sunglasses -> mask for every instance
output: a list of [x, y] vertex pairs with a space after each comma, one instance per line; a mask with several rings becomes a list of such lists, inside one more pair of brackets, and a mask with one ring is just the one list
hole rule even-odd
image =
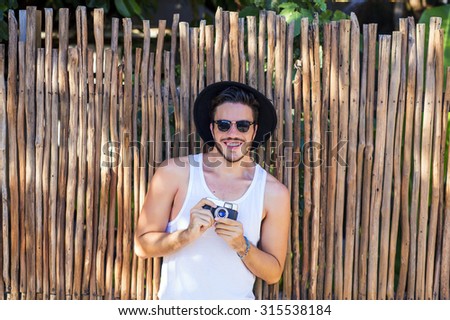
[[218, 129], [222, 132], [226, 132], [230, 130], [232, 125], [232, 124], [236, 124], [237, 129], [241, 132], [244, 133], [248, 132], [250, 126], [255, 124], [255, 122], [253, 122], [246, 120], [231, 121], [229, 120], [216, 120], [212, 122], [216, 124], [217, 124]]

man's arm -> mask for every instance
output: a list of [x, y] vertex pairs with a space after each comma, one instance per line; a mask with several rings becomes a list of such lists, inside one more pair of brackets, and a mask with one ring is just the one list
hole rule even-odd
[[[272, 177], [270, 177], [266, 187], [264, 204], [266, 215], [262, 223], [260, 244], [259, 248], [251, 244], [250, 249], [247, 254], [242, 260], [250, 271], [256, 276], [264, 280], [269, 284], [276, 283], [280, 278], [283, 273], [287, 249], [290, 220], [290, 196], [287, 188]], [[228, 219], [217, 219], [216, 232], [237, 252], [241, 255], [245, 253], [246, 245], [243, 235], [242, 225], [239, 222]]]
[[[145, 258], [163, 256], [167, 255], [176, 251], [198, 238], [205, 230], [212, 226], [213, 222], [212, 216], [208, 210], [202, 209], [202, 206], [207, 203], [212, 204], [205, 200], [200, 201], [191, 211], [190, 223], [188, 228], [184, 230], [179, 230], [169, 234], [165, 231], [170, 218], [173, 203], [179, 188], [179, 183], [187, 183], [189, 168], [179, 166], [179, 162], [173, 160], [169, 160], [161, 165], [157, 170], [151, 181], [139, 218], [135, 233], [134, 249], [136, 254], [140, 257]], [[187, 166], [187, 162], [182, 162]]]

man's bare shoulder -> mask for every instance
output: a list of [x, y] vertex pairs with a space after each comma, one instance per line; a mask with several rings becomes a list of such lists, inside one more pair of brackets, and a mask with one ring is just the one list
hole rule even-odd
[[167, 159], [160, 164], [156, 170], [155, 177], [153, 178], [165, 180], [167, 182], [177, 183], [177, 181], [179, 182], [188, 176], [189, 172], [189, 159], [188, 155], [183, 157], [179, 157]]
[[289, 191], [287, 187], [277, 179], [269, 173], [267, 174], [266, 183], [265, 195], [267, 198], [267, 196], [276, 198], [283, 197], [289, 197]]
[[266, 184], [264, 198], [264, 205], [266, 209], [266, 213], [273, 211], [278, 211], [282, 208], [288, 210], [281, 210], [284, 211], [289, 211], [290, 203], [290, 196], [288, 188], [282, 183], [269, 173], [268, 172], [266, 180]]

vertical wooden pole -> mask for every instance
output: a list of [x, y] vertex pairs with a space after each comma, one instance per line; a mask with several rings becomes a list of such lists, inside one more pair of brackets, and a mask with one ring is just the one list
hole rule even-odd
[[406, 75], [407, 45], [407, 41], [408, 27], [406, 19], [400, 19], [400, 30], [402, 39], [401, 50], [401, 66], [400, 84], [398, 102], [398, 111], [396, 123], [394, 154], [394, 195], [392, 219], [390, 234], [390, 239], [388, 265], [387, 294], [387, 299], [393, 300], [395, 297], [394, 287], [395, 283], [395, 270], [399, 219], [401, 206], [401, 185], [402, 181], [401, 162], [402, 142], [403, 138], [406, 95], [407, 80]]
[[367, 36], [368, 26], [364, 24], [363, 29], [362, 65], [360, 66], [361, 72], [360, 78], [359, 105], [358, 136], [357, 159], [357, 182], [356, 199], [355, 238], [355, 242], [353, 276], [353, 299], [358, 299], [359, 285], [360, 281], [359, 277], [360, 259], [361, 228], [362, 208], [363, 205], [362, 200], [363, 192], [362, 188], [365, 172], [363, 175], [364, 163], [364, 154], [366, 146], [366, 118], [367, 96], [367, 90], [368, 82], [367, 84], [368, 61], [368, 40]]
[[19, 233], [21, 241], [20, 242], [20, 276], [19, 291], [22, 295], [22, 298], [26, 298], [26, 285], [27, 281], [26, 274], [26, 241], [23, 241], [26, 235], [25, 230], [25, 204], [26, 182], [25, 165], [26, 159], [25, 116], [25, 46], [25, 42], [19, 41], [18, 45], [19, 87], [18, 105], [17, 126], [17, 140], [19, 164], [19, 224], [20, 228]]
[[189, 88], [190, 70], [190, 63], [189, 40], [189, 24], [185, 22], [181, 22], [179, 25], [180, 31], [180, 59], [181, 73], [180, 94], [181, 98], [180, 103], [180, 122], [181, 142], [182, 142], [179, 156], [186, 156], [188, 153], [187, 146], [189, 127], [189, 98], [190, 92]]
[[393, 173], [394, 155], [395, 129], [396, 120], [398, 105], [399, 90], [400, 86], [402, 43], [402, 33], [395, 31], [392, 36], [391, 63], [391, 72], [389, 88], [386, 135], [385, 150], [385, 159], [382, 197], [381, 216], [381, 226], [378, 275], [378, 299], [386, 299], [389, 244], [389, 232], [391, 225], [391, 198]]
[[81, 300], [81, 290], [84, 247], [85, 211], [86, 205], [87, 161], [87, 102], [88, 95], [87, 84], [87, 47], [88, 39], [87, 20], [86, 7], [78, 7], [76, 11], [78, 44], [79, 64], [79, 116], [78, 155], [78, 169], [76, 212], [75, 240], [74, 261], [73, 290], [73, 299]]
[[416, 47], [415, 26], [414, 21], [411, 16], [408, 20], [407, 56], [404, 57], [408, 59], [406, 98], [404, 146], [403, 159], [401, 195], [401, 227], [402, 233], [401, 256], [400, 269], [396, 295], [397, 299], [404, 299], [405, 295], [408, 266], [410, 239], [410, 224], [409, 209], [410, 199], [409, 194], [412, 163], [412, 148], [414, 124], [415, 84], [416, 86]]
[[[216, 83], [222, 80], [221, 72], [222, 66], [222, 46], [226, 46], [229, 44], [224, 40], [223, 25], [223, 11], [221, 7], [217, 7], [215, 15], [215, 30], [214, 53], [214, 78]], [[225, 31], [225, 39], [228, 39], [228, 35]]]
[[200, 92], [204, 89], [205, 85], [205, 51], [206, 47], [205, 46], [206, 20], [202, 20], [200, 21], [199, 32], [199, 73], [198, 77], [199, 79], [198, 88], [198, 92]]
[[[147, 86], [148, 88], [148, 105], [149, 115], [148, 120], [149, 134], [148, 141], [154, 141], [154, 136], [155, 132], [154, 128], [155, 124], [154, 113], [155, 106], [154, 99], [154, 83], [153, 79], [154, 69], [154, 65], [155, 57], [154, 52], [151, 52], [149, 58], [148, 79], [149, 81]], [[146, 299], [153, 299], [154, 294], [156, 297], [156, 292], [154, 292], [154, 274], [153, 265], [154, 259], [148, 259], [147, 264], [146, 287], [147, 287], [146, 294]], [[149, 171], [148, 184], [150, 184], [152, 178], [154, 173], [154, 167], [150, 165]], [[150, 164], [154, 163], [154, 152], [150, 149], [150, 156], [149, 160]]]
[[435, 109], [436, 89], [436, 68], [434, 59], [435, 55], [435, 47], [434, 40], [441, 23], [440, 19], [431, 18], [430, 25], [429, 38], [425, 79], [426, 83], [424, 102], [421, 153], [421, 177], [420, 196], [418, 228], [417, 251], [416, 299], [425, 299], [426, 242], [428, 226], [429, 212], [429, 203], [430, 181], [431, 172], [430, 168], [432, 164], [432, 137], [434, 125], [434, 119], [433, 114]]
[[36, 202], [36, 256], [36, 299], [41, 300], [43, 291], [43, 238], [44, 234], [43, 229], [43, 189], [43, 174], [42, 170], [43, 166], [44, 150], [45, 129], [44, 125], [45, 121], [45, 109], [44, 105], [45, 101], [44, 93], [45, 75], [45, 49], [39, 48], [37, 50], [36, 73], [36, 137], [35, 141], [36, 159], [36, 183], [35, 188], [36, 192], [35, 196]]
[[310, 236], [309, 232], [310, 226], [310, 220], [312, 208], [311, 181], [311, 171], [310, 150], [309, 146], [311, 142], [311, 131], [310, 90], [310, 75], [309, 54], [308, 19], [304, 17], [301, 21], [301, 50], [302, 72], [302, 89], [304, 125], [304, 137], [305, 144], [303, 145], [304, 155], [304, 200], [303, 223], [303, 262], [301, 286], [301, 299], [306, 299], [308, 295], [307, 289], [307, 285], [310, 280], [310, 268], [311, 264], [310, 259]]
[[345, 234], [344, 275], [343, 299], [353, 299], [353, 273], [354, 261], [355, 239], [356, 234], [355, 229], [356, 224], [357, 180], [357, 155], [358, 133], [358, 117], [357, 117], [359, 105], [360, 79], [360, 55], [359, 51], [360, 35], [360, 30], [356, 15], [352, 13], [351, 18], [350, 58], [350, 98], [349, 103], [348, 150], [347, 190], [347, 198], [346, 219]]
[[36, 98], [35, 94], [36, 76], [36, 40], [35, 36], [36, 32], [36, 7], [28, 7], [27, 12], [26, 31], [27, 29], [26, 50], [26, 92], [25, 96], [26, 116], [26, 180], [25, 231], [27, 270], [27, 299], [32, 300], [36, 298], [36, 217], [35, 189], [36, 181], [36, 159], [35, 146], [36, 124]]
[[257, 50], [256, 23], [256, 17], [252, 16], [248, 16], [247, 19], [248, 36], [247, 40], [248, 54], [248, 84], [254, 88], [258, 88], [258, 69]]
[[[189, 135], [190, 149], [189, 153], [195, 152], [197, 145], [196, 131], [194, 119], [193, 114], [193, 109], [194, 103], [199, 91], [198, 90], [199, 60], [199, 28], [190, 28], [190, 45], [191, 43], [190, 54], [191, 59], [190, 68], [190, 75], [191, 73], [190, 82], [190, 102], [189, 107], [190, 128]], [[161, 112], [160, 119], [164, 118], [162, 107]], [[161, 61], [161, 65], [164, 63]], [[159, 123], [162, 125], [162, 121]]]
[[170, 89], [172, 100], [174, 106], [175, 126], [174, 152], [174, 156], [178, 156], [178, 150], [180, 127], [180, 109], [179, 98], [177, 92], [177, 88], [175, 80], [176, 52], [178, 28], [179, 28], [179, 14], [174, 14], [173, 17], [171, 37], [171, 47], [170, 51], [171, 55], [170, 64]]
[[382, 197], [384, 160], [386, 138], [387, 116], [389, 62], [389, 56], [391, 44], [391, 37], [383, 34], [379, 39], [379, 59], [378, 86], [376, 122], [377, 126], [374, 164], [373, 171], [371, 205], [371, 210], [369, 228], [369, 257], [368, 266], [367, 299], [376, 299], [377, 295], [378, 258], [379, 242], [379, 235], [380, 213]]
[[230, 22], [230, 39], [229, 43], [230, 53], [230, 61], [231, 69], [230, 80], [235, 81], [239, 81], [240, 60], [239, 59], [239, 23], [238, 12], [229, 12]]
[[318, 274], [317, 279], [317, 299], [324, 299], [325, 272], [326, 262], [326, 246], [327, 236], [326, 232], [328, 215], [328, 200], [326, 196], [328, 186], [327, 182], [328, 178], [328, 148], [329, 142], [327, 138], [329, 128], [328, 125], [330, 87], [330, 66], [331, 58], [330, 54], [331, 46], [331, 23], [326, 23], [323, 28], [323, 54], [322, 77], [322, 93], [321, 120], [320, 124], [321, 128], [321, 185], [320, 193], [321, 195], [320, 210], [319, 250]]
[[335, 213], [335, 231], [336, 235], [335, 244], [335, 291], [335, 299], [342, 299], [344, 287], [343, 256], [343, 234], [344, 212], [345, 208], [343, 199], [345, 199], [347, 166], [348, 133], [349, 119], [349, 96], [350, 78], [349, 69], [350, 47], [350, 32], [351, 24], [350, 20], [340, 20], [339, 49], [339, 131], [339, 142], [345, 143], [338, 154], [339, 158], [345, 163], [338, 163], [337, 172], [336, 204]]
[[[147, 163], [148, 133], [148, 90], [146, 89], [148, 84], [148, 69], [150, 49], [150, 24], [148, 20], [144, 20], [143, 25], [144, 35], [143, 50], [141, 72], [141, 77], [140, 79], [142, 92], [141, 93], [141, 147], [144, 147], [144, 150], [140, 152], [140, 170], [139, 183], [140, 181], [139, 189], [139, 208], [142, 210], [145, 198], [147, 187], [146, 189], [147, 184], [146, 169], [148, 162]], [[146, 262], [143, 258], [138, 258], [137, 277], [137, 289], [136, 298], [140, 300], [144, 299], [145, 290], [144, 279], [145, 275], [144, 271]], [[165, 77], [170, 77], [170, 70]], [[166, 86], [169, 86], [169, 81], [167, 81]]]
[[332, 299], [333, 295], [332, 294], [333, 278], [334, 250], [335, 240], [334, 235], [335, 213], [336, 193], [337, 171], [337, 155], [338, 157], [337, 150], [334, 151], [338, 144], [338, 117], [339, 113], [338, 104], [338, 53], [337, 49], [338, 45], [338, 40], [339, 26], [338, 22], [331, 22], [331, 34], [330, 65], [330, 131], [331, 135], [330, 150], [330, 165], [328, 179], [327, 198], [329, 202], [327, 208], [328, 213], [327, 217], [326, 240], [326, 267], [325, 274], [324, 299]]
[[[105, 253], [109, 242], [107, 239], [109, 208], [108, 204], [111, 176], [115, 176], [110, 171], [111, 165], [114, 169], [118, 165], [117, 162], [112, 164], [107, 161], [111, 161], [109, 154], [110, 153], [108, 144], [109, 138], [109, 109], [114, 109], [110, 106], [112, 103], [114, 87], [112, 81], [117, 80], [117, 75], [113, 78], [112, 73], [113, 62], [111, 49], [105, 50], [105, 82], [103, 87], [102, 108], [101, 145], [101, 155], [99, 158], [101, 166], [100, 210], [99, 210], [96, 254], [95, 263], [95, 275], [96, 289], [95, 291], [97, 300], [103, 298], [105, 294]], [[109, 274], [112, 267], [110, 266], [111, 262], [108, 260], [106, 267], [106, 278], [109, 279]], [[117, 136], [111, 136], [111, 140], [113, 144], [118, 142]]]
[[[224, 11], [222, 15], [223, 20], [222, 25], [223, 30], [222, 32], [223, 36], [223, 40], [221, 56], [221, 80], [226, 81], [230, 80], [230, 49], [231, 51], [230, 44], [230, 31], [231, 33], [230, 26], [230, 11]], [[215, 25], [216, 29], [220, 27]]]
[[[121, 295], [121, 288], [122, 270], [124, 263], [123, 254], [124, 242], [123, 244], [125, 208], [124, 187], [124, 168], [127, 164], [126, 153], [126, 122], [124, 112], [124, 91], [123, 86], [124, 72], [124, 67], [123, 63], [118, 62], [117, 77], [117, 81], [115, 85], [116, 90], [116, 97], [112, 101], [112, 105], [111, 109], [114, 113], [115, 121], [111, 121], [111, 126], [116, 128], [119, 145], [119, 157], [116, 189], [117, 205], [117, 212], [112, 204], [110, 193], [110, 219], [113, 217], [113, 212], [115, 212], [114, 216], [116, 221], [114, 227], [110, 220], [109, 226], [116, 228], [115, 236], [112, 230], [108, 227], [108, 245], [110, 244], [109, 239], [115, 239], [115, 244], [114, 276], [113, 283], [110, 283], [113, 290], [113, 295], [112, 299], [119, 299]], [[114, 249], [107, 253], [114, 257]], [[114, 51], [118, 58], [118, 51]], [[113, 99], [113, 94], [110, 95]]]
[[94, 202], [93, 237], [92, 266], [90, 275], [83, 275], [83, 292], [87, 292], [90, 291], [90, 299], [96, 299], [97, 292], [96, 269], [96, 252], [98, 236], [99, 216], [101, 184], [101, 167], [100, 160], [102, 153], [102, 131], [103, 89], [103, 85], [104, 43], [104, 13], [103, 9], [94, 9], [94, 15], [93, 19], [95, 44], [96, 60], [95, 64], [96, 68], [95, 77], [96, 75], [95, 98], [95, 148], [94, 152], [95, 162]]
[[247, 83], [246, 78], [246, 71], [247, 67], [246, 65], [245, 44], [245, 19], [243, 18], [239, 18], [238, 21], [238, 33], [239, 37], [238, 37], [239, 59], [239, 82], [243, 83]]
[[78, 128], [78, 117], [79, 111], [78, 96], [79, 81], [78, 68], [80, 59], [76, 48], [70, 48], [68, 52], [69, 58], [68, 64], [69, 78], [70, 102], [70, 114], [69, 121], [70, 125], [69, 132], [68, 149], [69, 153], [68, 162], [68, 169], [67, 192], [66, 197], [67, 199], [66, 214], [65, 247], [65, 289], [66, 299], [72, 300], [74, 260], [74, 228], [75, 198], [77, 183], [76, 179], [77, 175], [77, 150]]
[[1, 43], [0, 48], [0, 207], [2, 228], [0, 230], [0, 296], [0, 300], [5, 299], [5, 291], [9, 293], [10, 283], [10, 252], [9, 248], [10, 238], [9, 225], [10, 227], [10, 211], [8, 203], [9, 197], [8, 193], [7, 170], [6, 164], [7, 162], [7, 111], [6, 107], [7, 103], [7, 95], [5, 81], [5, 73], [4, 69], [5, 61], [5, 45]]
[[57, 221], [57, 207], [58, 185], [58, 126], [59, 104], [58, 79], [58, 53], [57, 49], [52, 49], [52, 100], [51, 104], [52, 108], [51, 131], [51, 146], [50, 193], [49, 206], [50, 210], [49, 219], [49, 278], [50, 284], [49, 295], [52, 300], [56, 299], [57, 279]]
[[18, 138], [17, 117], [18, 101], [17, 93], [18, 85], [17, 87], [18, 70], [17, 66], [18, 46], [17, 23], [13, 10], [9, 10], [8, 15], [9, 36], [8, 49], [8, 57], [15, 57], [8, 59], [7, 113], [8, 117], [8, 131], [9, 179], [10, 211], [11, 239], [11, 299], [15, 300], [19, 299], [19, 276], [20, 254], [20, 238], [19, 211], [20, 207], [19, 198], [19, 187]]
[[[257, 75], [258, 83], [257, 87], [259, 91], [265, 94], [266, 89], [265, 80], [265, 74], [264, 70], [265, 62], [266, 50], [267, 52], [266, 43], [266, 33], [267, 15], [265, 10], [261, 10], [259, 13], [259, 17], [258, 42], [258, 46], [257, 50], [258, 54], [257, 69], [258, 67]], [[249, 49], [250, 52], [250, 46]]]
[[[450, 178], [450, 170], [448, 170], [449, 166], [450, 156], [447, 160], [447, 168], [445, 192], [445, 198], [444, 221], [443, 230], [442, 253], [441, 269], [440, 280], [440, 299], [450, 299], [450, 185], [448, 182]], [[450, 81], [448, 81], [450, 78], [450, 67], [447, 67], [447, 81], [445, 94], [444, 105], [444, 113], [448, 118], [448, 113], [450, 109]]]
[[[206, 84], [208, 85], [214, 83], [214, 30], [214, 26], [212, 25], [207, 25], [205, 28], [206, 50]], [[173, 67], [171, 63], [171, 68], [175, 68]]]
[[[124, 195], [123, 238], [123, 261], [120, 299], [129, 299], [130, 291], [130, 281], [131, 267], [130, 262], [132, 246], [131, 247], [132, 229], [132, 159], [130, 147], [132, 136], [132, 120], [133, 98], [133, 91], [132, 87], [133, 81], [132, 76], [132, 39], [131, 34], [132, 25], [130, 17], [123, 19], [124, 39], [124, 98], [123, 102], [124, 106], [124, 131], [123, 135], [124, 141], [124, 156], [123, 160], [124, 176]], [[165, 32], [162, 32], [162, 38]], [[165, 26], [165, 20], [163, 25]]]
[[375, 91], [375, 75], [376, 53], [376, 44], [377, 24], [369, 24], [366, 32], [365, 41], [367, 49], [367, 66], [367, 102], [365, 111], [366, 113], [366, 146], [364, 154], [364, 165], [365, 171], [369, 174], [365, 174], [363, 179], [361, 223], [361, 241], [359, 257], [360, 261], [359, 266], [359, 282], [358, 299], [366, 299], [367, 293], [367, 280], [368, 258], [369, 232], [369, 226], [371, 213], [372, 173], [373, 168], [374, 136], [374, 129], [373, 131], [374, 119]]
[[[289, 191], [292, 195], [293, 163], [293, 115], [292, 117], [293, 107], [292, 78], [293, 64], [292, 66], [293, 56], [294, 23], [290, 22], [288, 25], [286, 40], [286, 51], [285, 68], [286, 72], [285, 79], [284, 108], [284, 117], [285, 121], [284, 136], [284, 140], [286, 144], [284, 150], [285, 168], [283, 180]], [[288, 251], [286, 258], [285, 269], [283, 275], [283, 298], [291, 300], [292, 295], [292, 271], [293, 267], [291, 255], [292, 251], [292, 241], [288, 241]], [[289, 234], [289, 240], [292, 236], [291, 232]]]
[[294, 91], [294, 115], [293, 160], [294, 165], [293, 176], [293, 182], [292, 215], [292, 229], [291, 233], [293, 237], [292, 243], [293, 265], [293, 278], [292, 299], [300, 299], [301, 264], [300, 237], [300, 177], [301, 155], [301, 106], [302, 102], [301, 71], [300, 61], [298, 59], [295, 64], [296, 70], [296, 75], [293, 83]]
[[83, 276], [81, 286], [81, 295], [83, 300], [89, 298], [89, 293], [88, 286], [92, 268], [93, 270], [92, 258], [94, 251], [94, 215], [97, 211], [94, 208], [95, 198], [94, 200], [95, 190], [95, 175], [97, 170], [96, 166], [95, 157], [96, 134], [95, 127], [95, 117], [96, 113], [95, 106], [96, 94], [95, 96], [94, 73], [94, 53], [93, 48], [88, 48], [88, 58], [87, 62], [88, 66], [88, 94], [89, 98], [87, 114], [87, 175], [86, 206], [86, 238], [84, 247]]
[[[169, 82], [170, 60], [170, 51], [164, 51], [164, 72], [165, 80], [164, 78], [163, 97], [163, 111], [164, 133], [164, 141], [165, 145], [163, 146], [165, 149], [165, 159], [171, 159], [172, 151], [170, 147], [171, 143], [170, 123], [169, 114]], [[198, 64], [202, 70], [203, 62]]]
[[[134, 80], [133, 97], [133, 113], [132, 117], [133, 129], [133, 138], [130, 147], [133, 147], [133, 226], [133, 234], [137, 226], [140, 210], [139, 200], [140, 198], [140, 184], [139, 177], [140, 179], [139, 171], [141, 165], [145, 166], [145, 163], [140, 163], [140, 154], [145, 152], [145, 144], [140, 144], [139, 140], [137, 118], [138, 120], [138, 107], [141, 94], [140, 89], [141, 66], [142, 48], [136, 48]], [[134, 247], [134, 242], [132, 237], [132, 245], [131, 249], [132, 253], [131, 280], [130, 295], [130, 299], [135, 300], [137, 299], [137, 274], [138, 258], [133, 249]]]
[[317, 16], [313, 22], [309, 35], [310, 39], [310, 48], [309, 48], [311, 72], [311, 97], [312, 119], [312, 142], [314, 145], [312, 151], [313, 158], [311, 163], [313, 172], [312, 187], [312, 210], [311, 233], [311, 279], [309, 295], [310, 299], [317, 299], [317, 286], [319, 251], [320, 241], [320, 208], [321, 196], [320, 192], [322, 179], [321, 178], [321, 147], [316, 147], [322, 142], [321, 131], [321, 119], [322, 113], [321, 109], [322, 105], [321, 99], [320, 72], [319, 41], [319, 22]]
[[49, 224], [50, 207], [50, 162], [51, 140], [51, 126], [52, 121], [51, 117], [52, 105], [51, 93], [52, 89], [52, 43], [53, 21], [53, 9], [45, 9], [45, 127], [43, 177], [42, 185], [43, 191], [43, 228], [44, 232], [43, 237], [43, 299], [48, 300], [49, 298]]
[[421, 139], [423, 98], [424, 76], [424, 57], [425, 35], [425, 24], [418, 24], [416, 29], [417, 47], [417, 65], [415, 101], [414, 132], [413, 165], [413, 170], [410, 213], [410, 232], [411, 238], [410, 245], [409, 264], [407, 290], [407, 299], [414, 299], [415, 295], [415, 284], [417, 264], [416, 260], [417, 252], [417, 227], [419, 204], [419, 200], [421, 177], [420, 169], [421, 161]]
[[[118, 56], [117, 52], [111, 51], [105, 51], [105, 58], [105, 85], [111, 86], [107, 90], [108, 95], [105, 95], [103, 117], [104, 117], [102, 130], [102, 134], [105, 138], [105, 143], [109, 143], [108, 149], [103, 149], [104, 157], [109, 153], [109, 161], [114, 154], [113, 163], [108, 163], [102, 162], [102, 170], [104, 166], [110, 169], [106, 179], [104, 189], [104, 193], [105, 201], [103, 209], [102, 207], [104, 218], [102, 236], [107, 243], [103, 245], [106, 247], [106, 291], [105, 293], [106, 299], [113, 299], [115, 291], [120, 290], [120, 286], [118, 283], [113, 289], [113, 277], [120, 277], [120, 273], [115, 271], [114, 251], [118, 240], [115, 236], [116, 216], [116, 200], [120, 195], [117, 190], [117, 186], [119, 178], [120, 163], [122, 160], [120, 152], [121, 143], [117, 126], [117, 110], [118, 106], [117, 101], [118, 97]], [[120, 257], [122, 252], [118, 250], [116, 255]], [[106, 147], [102, 141], [102, 148]]]
[[[437, 237], [437, 233], [439, 210], [440, 184], [442, 171], [441, 164], [441, 150], [442, 128], [442, 104], [443, 80], [443, 30], [440, 29], [435, 32], [434, 42], [435, 50], [435, 70], [436, 92], [434, 114], [434, 130], [433, 139], [432, 182], [431, 211], [430, 211], [428, 232], [425, 285], [425, 299], [433, 299], [433, 287], [435, 267]], [[447, 116], [444, 121], [449, 121]]]

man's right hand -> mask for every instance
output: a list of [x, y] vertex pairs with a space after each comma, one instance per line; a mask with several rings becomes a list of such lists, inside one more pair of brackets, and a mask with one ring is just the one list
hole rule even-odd
[[208, 205], [212, 207], [217, 207], [212, 201], [203, 198], [191, 209], [190, 214], [190, 222], [188, 227], [186, 230], [189, 240], [192, 241], [198, 238], [208, 229], [213, 225], [215, 221], [212, 215], [210, 210], [202, 208], [204, 205]]

